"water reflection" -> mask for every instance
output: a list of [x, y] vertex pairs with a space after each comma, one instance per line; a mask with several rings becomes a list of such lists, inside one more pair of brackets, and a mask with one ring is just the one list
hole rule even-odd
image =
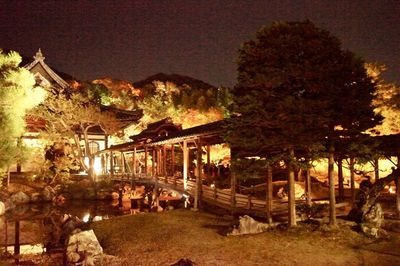
[[13, 254], [18, 263], [18, 254], [27, 254], [59, 252], [63, 252], [63, 246], [68, 235], [62, 227], [63, 218], [65, 222], [65, 213], [70, 217], [76, 217], [81, 223], [94, 222], [117, 216], [164, 210], [178, 208], [182, 207], [184, 203], [179, 197], [173, 197], [162, 192], [154, 194], [149, 192], [140, 197], [131, 197], [133, 198], [122, 197], [111, 202], [107, 201], [68, 201], [60, 205], [55, 205], [50, 203], [44, 204], [30, 204], [18, 206], [4, 215], [0, 217], [0, 243], [1, 253], [6, 254]]

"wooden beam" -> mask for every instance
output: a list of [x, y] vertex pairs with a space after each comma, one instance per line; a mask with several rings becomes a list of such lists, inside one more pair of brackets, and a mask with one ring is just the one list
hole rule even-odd
[[266, 215], [267, 221], [268, 223], [272, 223], [272, 203], [273, 197], [272, 174], [272, 167], [268, 165], [267, 167], [266, 180]]

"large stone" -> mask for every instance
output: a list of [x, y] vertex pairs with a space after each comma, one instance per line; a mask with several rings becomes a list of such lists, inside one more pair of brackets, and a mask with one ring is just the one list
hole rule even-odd
[[262, 233], [275, 226], [274, 224], [269, 224], [258, 222], [249, 216], [248, 215], [244, 215], [239, 218], [239, 224], [238, 228], [234, 228], [232, 232], [227, 234], [230, 235], [236, 235], [253, 234]]
[[381, 205], [379, 203], [375, 203], [370, 209], [364, 216], [363, 221], [360, 225], [361, 229], [365, 235], [377, 238], [379, 238], [381, 234], [386, 235], [381, 227], [384, 220], [384, 217]]
[[43, 190], [42, 193], [42, 197], [43, 201], [52, 201], [56, 194], [55, 190], [51, 187], [50, 186], [46, 186]]
[[70, 236], [68, 242], [66, 253], [68, 262], [75, 263], [80, 262], [84, 265], [96, 265], [95, 261], [99, 261], [103, 253], [103, 250], [98, 241], [92, 229], [88, 231], [84, 231]]
[[37, 203], [35, 202], [40, 202], [42, 201], [42, 197], [40, 193], [34, 192], [36, 193], [32, 193], [31, 198], [31, 202]]
[[10, 201], [17, 205], [19, 204], [23, 204], [31, 202], [30, 201], [30, 197], [28, 195], [21, 191], [18, 192], [14, 194], [10, 197]]
[[4, 215], [6, 210], [5, 204], [4, 203], [0, 201], [0, 215]]

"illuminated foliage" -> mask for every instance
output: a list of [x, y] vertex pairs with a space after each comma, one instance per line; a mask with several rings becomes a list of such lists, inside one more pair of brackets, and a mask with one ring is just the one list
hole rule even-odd
[[141, 120], [141, 130], [148, 124], [168, 117], [173, 119], [174, 123], [182, 124], [183, 128], [191, 127], [204, 124], [223, 119], [228, 113], [225, 106], [229, 100], [227, 90], [222, 88], [218, 89], [191, 89], [188, 85], [178, 86], [172, 82], [153, 81], [154, 93], [149, 93], [144, 97], [142, 101], [138, 102], [138, 107], [143, 110], [144, 115]]
[[364, 64], [368, 74], [376, 85], [377, 89], [375, 95], [374, 102], [375, 112], [383, 116], [383, 121], [381, 125], [378, 125], [369, 132], [380, 135], [396, 134], [400, 133], [399, 129], [400, 127], [400, 88], [393, 83], [387, 83], [382, 79], [381, 75], [386, 69], [385, 65], [381, 65], [370, 63]]
[[40, 103], [45, 98], [45, 91], [39, 87], [35, 87], [35, 80], [33, 75], [26, 69], [19, 67], [21, 60], [21, 56], [15, 52], [11, 52], [5, 55], [0, 49], [0, 171], [6, 170], [10, 164], [16, 160], [20, 160], [23, 155], [22, 147], [17, 147], [17, 140], [25, 131], [25, 116], [28, 111]]
[[[46, 129], [43, 135], [47, 139], [52, 143], [69, 143], [73, 150], [72, 154], [84, 170], [89, 171], [89, 175], [93, 177], [94, 154], [90, 152], [88, 135], [90, 134], [90, 130], [94, 128], [99, 127], [107, 134], [111, 135], [117, 133], [120, 128], [120, 124], [113, 113], [109, 112], [104, 112], [100, 110], [100, 105], [94, 104], [86, 97], [80, 93], [66, 94], [59, 92], [56, 94], [49, 94], [44, 103], [36, 109], [35, 115], [45, 120], [47, 124]], [[84, 161], [84, 155], [81, 147], [79, 134], [83, 134], [84, 148], [89, 159], [89, 168]]]

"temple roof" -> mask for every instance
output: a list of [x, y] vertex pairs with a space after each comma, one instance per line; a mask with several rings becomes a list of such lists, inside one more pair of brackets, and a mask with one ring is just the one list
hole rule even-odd
[[134, 142], [147, 141], [153, 141], [166, 136], [182, 131], [182, 129], [181, 125], [175, 124], [173, 122], [171, 118], [167, 116], [167, 118], [161, 120], [150, 124], [148, 124], [147, 128], [137, 135], [131, 136], [130, 137]]
[[65, 89], [69, 87], [69, 84], [54, 71], [44, 62], [45, 58], [42, 53], [40, 47], [38, 51], [36, 54], [33, 58], [34, 60], [30, 63], [24, 66], [27, 69], [32, 73], [34, 74], [37, 81], [39, 85], [48, 86], [52, 84], [56, 84], [59, 88]]

